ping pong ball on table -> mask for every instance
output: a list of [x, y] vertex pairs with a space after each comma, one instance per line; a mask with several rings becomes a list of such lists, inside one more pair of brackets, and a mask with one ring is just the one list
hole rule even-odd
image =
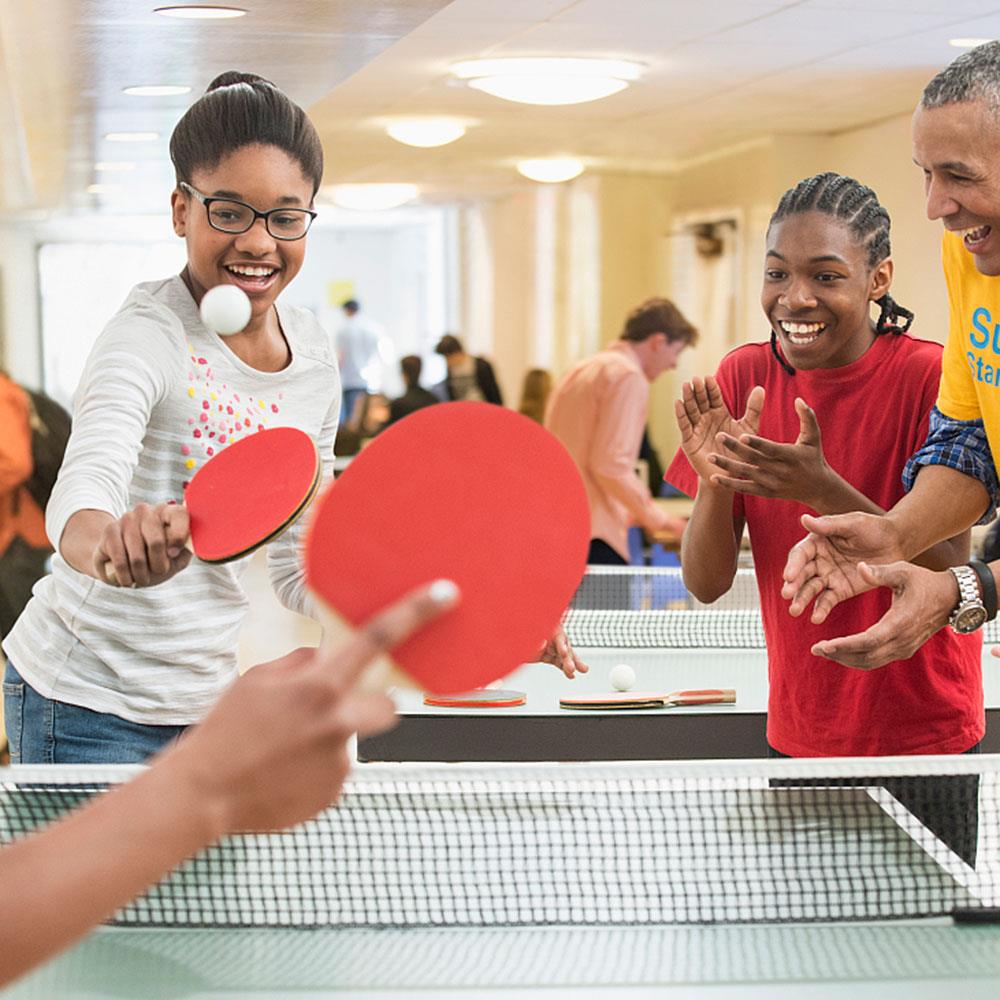
[[618, 691], [626, 692], [632, 689], [636, 680], [635, 670], [630, 666], [626, 664], [617, 664], [612, 669], [610, 673], [610, 680], [613, 687]]
[[200, 316], [206, 326], [223, 336], [233, 335], [243, 330], [247, 325], [251, 317], [251, 303], [246, 294], [235, 285], [223, 284], [214, 287], [206, 292], [200, 303]]

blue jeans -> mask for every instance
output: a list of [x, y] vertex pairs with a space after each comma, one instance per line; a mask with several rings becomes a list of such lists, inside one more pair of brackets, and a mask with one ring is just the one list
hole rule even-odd
[[120, 764], [141, 763], [181, 735], [186, 727], [147, 725], [43, 697], [22, 679], [12, 664], [7, 662], [3, 681], [4, 717], [12, 764]]

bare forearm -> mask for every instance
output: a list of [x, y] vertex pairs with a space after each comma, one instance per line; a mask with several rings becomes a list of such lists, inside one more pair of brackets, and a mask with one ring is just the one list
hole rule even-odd
[[701, 482], [699, 488], [692, 514], [682, 538], [681, 560], [684, 584], [701, 602], [710, 603], [729, 590], [736, 572], [740, 541], [733, 520], [733, 493], [726, 489], [712, 486]]
[[935, 544], [926, 551], [918, 555], [911, 560], [915, 564], [932, 570], [939, 571], [954, 566], [959, 566], [969, 561], [971, 553], [971, 531], [967, 530], [957, 536]]
[[62, 950], [218, 835], [220, 821], [213, 814], [213, 804], [199, 799], [193, 781], [186, 780], [183, 771], [160, 767], [100, 798], [41, 833], [18, 842], [0, 852], [0, 912], [5, 913], [4, 947], [0, 949], [0, 984], [6, 983]]
[[60, 554], [76, 571], [93, 576], [93, 566], [94, 554], [105, 527], [114, 520], [110, 514], [99, 510], [87, 509], [78, 511], [69, 519], [58, 544]]
[[813, 508], [818, 515], [828, 515], [846, 513], [857, 511], [865, 513], [883, 514], [885, 511], [830, 468], [827, 474], [819, 484], [813, 496], [802, 501]]
[[887, 516], [892, 523], [906, 558], [911, 560], [943, 541], [959, 536], [977, 522], [989, 506], [990, 500], [986, 487], [979, 481], [945, 466], [932, 465], [921, 468], [912, 490], [890, 510]]
[[[831, 473], [831, 479], [828, 487], [814, 509], [820, 514], [836, 514], [857, 511], [865, 513], [882, 514], [886, 512], [836, 473]], [[941, 570], [962, 564], [968, 560], [970, 553], [971, 533], [967, 529], [956, 535], [934, 543], [911, 559], [915, 564], [934, 570]], [[902, 502], [893, 509], [898, 509]]]

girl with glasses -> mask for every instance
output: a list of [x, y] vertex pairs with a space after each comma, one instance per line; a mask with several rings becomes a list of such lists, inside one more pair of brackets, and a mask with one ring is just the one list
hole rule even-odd
[[[73, 434], [47, 512], [47, 531], [57, 550], [51, 574], [36, 586], [32, 600], [6, 640], [5, 714], [14, 762], [139, 762], [174, 739], [189, 724], [199, 721], [236, 674], [237, 635], [249, 605], [241, 583], [246, 560], [220, 566], [193, 561], [183, 544], [189, 531], [183, 489], [196, 470], [219, 450], [263, 427], [294, 426], [313, 437], [330, 475], [340, 395], [339, 375], [328, 337], [311, 314], [278, 301], [301, 267], [324, 161], [319, 137], [305, 113], [272, 84], [254, 75], [230, 72], [218, 77], [176, 125], [169, 147], [178, 183], [171, 196], [173, 231], [186, 242], [187, 263], [180, 275], [138, 285], [103, 331], [89, 358], [76, 397]], [[270, 545], [267, 558], [272, 586], [285, 607], [306, 613], [307, 601], [298, 554], [302, 528], [294, 527]], [[223, 339], [201, 322], [198, 305], [209, 288], [232, 283], [246, 293], [253, 308], [245, 330]], [[103, 568], [112, 565], [118, 586], [109, 583]]]

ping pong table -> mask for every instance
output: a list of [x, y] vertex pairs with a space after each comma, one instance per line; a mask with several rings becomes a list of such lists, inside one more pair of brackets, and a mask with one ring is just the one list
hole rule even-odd
[[956, 927], [947, 920], [899, 923], [676, 927], [572, 927], [376, 930], [188, 930], [103, 928], [62, 957], [0, 994], [6, 1000], [233, 1000], [237, 998], [314, 1000], [335, 996], [344, 1000], [394, 1000], [406, 996], [446, 996], [452, 1000], [518, 996], [541, 1000], [682, 997], [727, 1000], [850, 998], [854, 1000], [995, 1000], [1000, 990], [1000, 927]]
[[[444, 708], [424, 705], [422, 692], [402, 689], [393, 692], [400, 718], [397, 726], [385, 733], [358, 741], [358, 761], [562, 761], [733, 758], [766, 757], [767, 668], [765, 650], [614, 650], [574, 647], [591, 671], [569, 680], [552, 665], [539, 663], [525, 665], [505, 680], [502, 687], [527, 694], [525, 705], [506, 708]], [[559, 697], [608, 693], [610, 668], [619, 661], [636, 669], [636, 692], [731, 687], [737, 691], [737, 703], [652, 710], [571, 710], [559, 708]]]
[[[424, 705], [422, 692], [400, 689], [395, 692], [400, 723], [387, 733], [358, 742], [359, 761], [438, 762], [742, 759], [766, 757], [767, 655], [756, 584], [752, 569], [740, 568], [731, 591], [713, 605], [704, 605], [685, 590], [679, 567], [590, 567], [564, 623], [577, 653], [591, 668], [571, 681], [549, 664], [527, 664], [504, 681], [502, 687], [525, 693], [525, 705], [505, 708], [443, 708]], [[608, 674], [616, 663], [627, 663], [636, 671], [635, 691], [665, 692], [700, 688], [734, 688], [736, 704], [630, 711], [578, 711], [559, 708], [559, 697], [606, 693], [612, 690]], [[989, 654], [989, 646], [1000, 643], [1000, 619], [984, 629], [983, 674], [987, 729], [981, 749], [1000, 753], [1000, 662]]]
[[[542, 997], [845, 998], [892, 1000], [994, 1000], [1000, 993], [1000, 924], [960, 925], [947, 916], [953, 906], [1000, 905], [1000, 758], [686, 762], [695, 757], [763, 756], [766, 667], [752, 596], [735, 594], [721, 608], [750, 643], [695, 643], [717, 618], [692, 601], [682, 608], [653, 599], [640, 572], [641, 604], [582, 611], [574, 642], [593, 670], [569, 683], [551, 666], [530, 663], [504, 684], [528, 692], [527, 706], [478, 712], [427, 708], [416, 692], [399, 692], [402, 720], [394, 735], [360, 743], [360, 765], [319, 841], [297, 831], [260, 839], [280, 857], [193, 869], [176, 894], [164, 889], [159, 901], [188, 900], [196, 915], [193, 926], [158, 926], [157, 892], [122, 925], [103, 927], [55, 961], [0, 994], [3, 1000], [109, 1000], [130, 997], [200, 1000], [344, 997], [383, 1000], [416, 994], [454, 997]], [[914, 766], [934, 774], [976, 775], [978, 857], [973, 862], [914, 813], [890, 782]], [[559, 694], [607, 691], [607, 672], [615, 662], [629, 662], [638, 674], [637, 689], [736, 687], [737, 705], [655, 711], [575, 713], [557, 708]], [[277, 906], [277, 926], [202, 926], [201, 906], [211, 911], [219, 893], [258, 924], [258, 909]], [[722, 784], [721, 797], [700, 820], [698, 787], [703, 780]], [[1000, 707], [997, 662], [986, 673], [988, 718]], [[651, 621], [669, 641], [632, 641]], [[283, 926], [288, 906], [307, 913], [300, 926]], [[594, 624], [626, 643], [591, 642]], [[545, 761], [616, 761], [627, 764], [538, 764]], [[841, 774], [868, 775], [884, 775], [836, 785]], [[320, 859], [315, 870], [300, 869], [311, 854]], [[0, 770], [0, 790], [17, 776]], [[659, 581], [676, 597], [676, 579]], [[334, 898], [344, 882], [348, 899]]]
[[[797, 762], [729, 762], [704, 772], [687, 765], [548, 766], [430, 767], [368, 765], [328, 816], [331, 843], [346, 839], [371, 849], [353, 858], [371, 880], [351, 901], [331, 900], [337, 920], [368, 920], [368, 926], [188, 928], [132, 925], [103, 927], [55, 961], [0, 994], [4, 1000], [157, 1000], [303, 997], [394, 998], [410, 995], [567, 997], [830, 998], [937, 1000], [960, 990], [963, 1000], [997, 997], [1000, 987], [1000, 924], [960, 925], [945, 917], [883, 919], [891, 911], [998, 901], [1000, 759], [985, 757], [958, 765], [981, 779], [980, 864], [965, 864], [881, 787], [786, 786], [801, 769]], [[520, 868], [484, 874], [483, 896], [496, 903], [511, 896], [501, 882], [522, 881], [513, 925], [460, 925], [446, 908], [463, 898], [441, 858], [455, 852], [457, 870], [501, 835], [524, 850]], [[288, 836], [292, 847], [271, 865], [250, 864], [247, 854], [226, 872], [246, 914], [257, 905], [238, 879], [252, 867], [253, 877], [290, 882], [285, 900], [316, 901], [295, 866], [309, 840], [295, 832], [256, 838], [268, 851]], [[392, 903], [384, 902], [404, 870], [415, 907], [429, 899], [444, 926], [395, 926]], [[223, 891], [217, 866], [196, 870], [164, 899], [189, 895], [195, 910]], [[404, 812], [425, 835], [406, 844], [405, 868], [384, 864], [385, 830], [395, 828]], [[617, 841], [585, 829], [571, 844], [562, 837], [616, 803], [628, 807], [615, 815]], [[569, 876], [573, 893], [549, 915], [583, 918], [546, 921], [551, 870]], [[637, 843], [661, 809], [670, 829], [691, 833], [689, 842], [656, 836]], [[761, 873], [780, 880], [778, 908], [766, 894], [740, 897]], [[810, 765], [822, 781], [872, 764], [849, 760]], [[691, 809], [714, 774], [723, 787], [703, 819]], [[432, 829], [447, 812], [462, 801], [460, 826]], [[628, 855], [613, 889], [603, 879], [621, 850]], [[904, 773], [914, 762], [898, 758], [879, 761], [878, 771]], [[943, 773], [955, 760], [926, 757], [919, 766]], [[327, 858], [331, 886], [353, 877]], [[652, 812], [643, 813], [656, 787], [670, 790]], [[141, 919], [157, 912], [155, 899], [127, 917]], [[345, 811], [365, 820], [361, 826], [339, 825]], [[543, 831], [558, 851], [535, 850]], [[816, 898], [798, 891], [813, 877]], [[560, 773], [579, 795], [564, 794]], [[816, 919], [836, 913], [856, 919]], [[18, 775], [0, 771], [0, 784]], [[506, 787], [525, 792], [511, 800]]]

